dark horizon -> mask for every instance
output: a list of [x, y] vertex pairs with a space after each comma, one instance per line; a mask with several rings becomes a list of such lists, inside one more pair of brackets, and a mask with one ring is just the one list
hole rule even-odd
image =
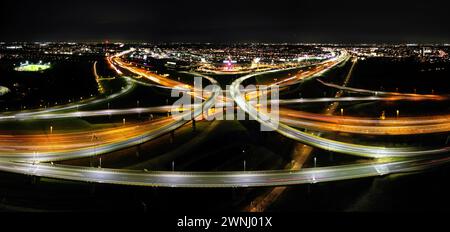
[[425, 44], [443, 44], [450, 43], [450, 18], [446, 17], [448, 2], [436, 0], [430, 0], [426, 2], [396, 1], [381, 0], [372, 3], [355, 1], [337, 2], [315, 2], [310, 0], [298, 2], [291, 2], [284, 0], [268, 3], [252, 1], [240, 2], [233, 0], [212, 3], [204, 0], [190, 1], [153, 2], [136, 0], [126, 2], [111, 0], [64, 2], [45, 0], [37, 2], [25, 0], [18, 2], [2, 2], [0, 11], [2, 16], [0, 41], [61, 41], [94, 42], [106, 41], [164, 43], [178, 42], [193, 43], [332, 43], [353, 44], [371, 44], [375, 43], [404, 44], [412, 43]]

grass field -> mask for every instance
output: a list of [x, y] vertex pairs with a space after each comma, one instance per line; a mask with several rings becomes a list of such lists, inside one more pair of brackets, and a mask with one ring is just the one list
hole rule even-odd
[[37, 72], [45, 70], [50, 68], [52, 66], [45, 64], [30, 64], [28, 65], [23, 65], [14, 69], [17, 71], [24, 72]]
[[0, 96], [1, 96], [5, 94], [10, 92], [11, 91], [7, 88], [3, 86], [0, 86]]

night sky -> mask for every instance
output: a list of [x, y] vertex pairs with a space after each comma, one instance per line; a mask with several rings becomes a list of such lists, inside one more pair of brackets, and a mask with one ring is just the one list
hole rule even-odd
[[389, 42], [400, 43], [450, 43], [450, 22], [448, 1], [428, 0], [419, 2], [390, 0], [366, 1], [347, 1], [275, 0], [271, 1], [225, 0], [219, 1], [207, 0], [159, 0], [153, 1], [145, 0], [79, 0], [75, 1], [28, 0], [0, 1], [1, 19], [0, 41], [101, 41], [180, 42], [326, 42], [353, 43]]

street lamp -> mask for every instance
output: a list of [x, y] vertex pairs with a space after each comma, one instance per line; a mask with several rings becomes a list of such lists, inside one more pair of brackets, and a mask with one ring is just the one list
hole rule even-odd
[[385, 112], [386, 111], [382, 111], [382, 114], [380, 118], [381, 120], [385, 120], [386, 119]]
[[37, 156], [37, 152], [35, 150], [33, 153], [33, 165], [37, 162], [37, 158], [36, 160]]
[[[91, 156], [91, 160], [90, 165], [92, 168], [93, 164], [93, 157], [96, 157], [97, 155], [97, 149], [96, 149], [98, 138], [94, 133], [92, 136], [92, 137], [91, 141], [93, 142], [94, 156]], [[100, 168], [101, 166], [101, 157], [100, 159]]]

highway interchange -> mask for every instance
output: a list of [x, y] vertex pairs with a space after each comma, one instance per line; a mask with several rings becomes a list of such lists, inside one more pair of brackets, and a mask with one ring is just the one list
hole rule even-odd
[[[90, 157], [108, 153], [147, 142], [177, 129], [189, 122], [181, 117], [171, 117], [161, 118], [138, 124], [129, 123], [120, 127], [82, 132], [45, 135], [0, 135], [0, 171], [43, 177], [89, 182], [128, 185], [172, 187], [239, 187], [280, 186], [333, 181], [390, 174], [404, 172], [418, 171], [439, 166], [449, 162], [450, 158], [446, 156], [450, 150], [448, 146], [427, 148], [409, 147], [390, 147], [354, 144], [329, 139], [302, 131], [304, 129], [327, 132], [343, 132], [356, 134], [387, 135], [427, 134], [448, 132], [450, 128], [450, 115], [411, 117], [400, 117], [393, 119], [386, 119], [316, 114], [283, 108], [279, 109], [280, 121], [276, 122], [269, 114], [259, 111], [255, 101], [246, 99], [248, 92], [243, 93], [240, 87], [244, 82], [260, 75], [275, 74], [286, 69], [265, 71], [246, 75], [235, 80], [231, 85], [230, 93], [231, 99], [222, 96], [217, 81], [210, 77], [201, 76], [217, 87], [206, 96], [197, 96], [194, 87], [159, 75], [126, 62], [120, 58], [134, 50], [130, 50], [107, 58], [112, 68], [126, 80], [127, 86], [119, 92], [103, 98], [95, 98], [81, 102], [40, 110], [25, 112], [11, 112], [0, 115], [0, 122], [55, 119], [60, 118], [76, 118], [124, 115], [142, 113], [168, 113], [172, 106], [144, 107], [140, 108], [79, 111], [80, 107], [109, 101], [129, 92], [138, 84], [154, 87], [182, 90], [204, 101], [199, 105], [192, 105], [183, 110], [183, 115], [193, 115], [193, 118], [201, 118], [204, 112], [216, 107], [218, 102], [226, 105], [235, 102], [239, 108], [261, 124], [276, 131], [286, 137], [307, 145], [329, 151], [361, 157], [370, 158], [363, 163], [313, 168], [304, 168], [300, 170], [209, 172], [139, 171], [71, 166], [55, 164], [49, 162]], [[286, 99], [270, 101], [282, 105], [345, 102], [384, 101], [448, 101], [448, 95], [434, 95], [406, 94], [359, 89], [328, 83], [317, 78], [328, 71], [349, 60], [350, 56], [344, 51], [338, 51], [334, 57], [316, 64], [310, 70], [300, 72], [296, 76], [273, 83], [281, 88], [297, 84], [306, 79], [316, 79], [324, 86], [370, 96], [357, 97]], [[148, 80], [141, 81], [125, 76], [121, 70], [125, 70]], [[289, 68], [295, 71], [303, 67]], [[103, 139], [94, 141], [95, 136]]]

